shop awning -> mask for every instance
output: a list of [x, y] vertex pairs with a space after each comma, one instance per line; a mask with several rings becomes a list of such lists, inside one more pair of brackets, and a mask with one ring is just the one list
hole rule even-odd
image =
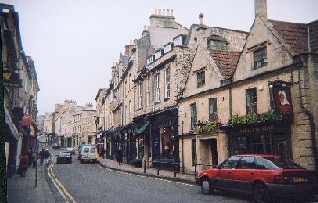
[[139, 127], [136, 133], [138, 134], [142, 134], [147, 128], [149, 125], [149, 123], [145, 123], [140, 127]]

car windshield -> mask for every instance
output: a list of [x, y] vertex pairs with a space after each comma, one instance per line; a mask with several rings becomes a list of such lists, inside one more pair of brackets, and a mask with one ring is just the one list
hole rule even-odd
[[269, 161], [273, 164], [279, 168], [288, 169], [296, 169], [303, 168], [289, 159], [282, 157], [266, 157], [265, 159]]

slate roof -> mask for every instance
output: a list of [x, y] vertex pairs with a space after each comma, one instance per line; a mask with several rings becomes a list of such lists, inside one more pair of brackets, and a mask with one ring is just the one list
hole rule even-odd
[[[309, 52], [313, 53], [317, 53], [318, 49], [318, 20], [308, 24], [302, 23], [293, 23], [273, 20], [269, 20], [269, 21], [273, 26], [274, 28], [278, 33], [291, 48], [295, 54], [309, 53]], [[309, 45], [308, 47], [308, 43], [309, 41]], [[310, 47], [310, 52], [309, 50]]]
[[234, 71], [235, 73], [237, 63], [239, 59], [241, 52], [232, 52], [216, 50], [212, 50], [214, 51], [211, 51], [210, 55], [218, 67], [222, 75], [225, 79], [230, 79], [233, 75]]

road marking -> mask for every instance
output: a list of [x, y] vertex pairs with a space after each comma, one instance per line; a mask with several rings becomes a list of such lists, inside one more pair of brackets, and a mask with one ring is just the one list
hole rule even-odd
[[68, 203], [69, 201], [69, 200], [74, 203], [76, 203], [75, 199], [73, 197], [66, 189], [63, 185], [54, 174], [52, 169], [54, 165], [53, 162], [54, 164], [54, 160], [53, 158], [52, 163], [49, 167], [48, 172], [48, 174], [52, 181], [54, 185], [57, 189], [58, 191], [62, 196], [64, 200]]

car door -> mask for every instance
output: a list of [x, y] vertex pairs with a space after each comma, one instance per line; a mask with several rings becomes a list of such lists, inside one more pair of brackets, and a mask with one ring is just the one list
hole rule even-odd
[[235, 170], [238, 160], [239, 162], [239, 157], [237, 157], [233, 156], [226, 160], [218, 166], [218, 171], [215, 178], [215, 187], [221, 189], [232, 189], [234, 180], [233, 171]]
[[234, 189], [246, 192], [251, 192], [252, 190], [252, 185], [254, 178], [255, 180], [256, 172], [256, 168], [255, 157], [251, 157], [241, 157], [240, 161], [238, 163], [236, 168], [233, 172], [233, 180], [234, 178], [233, 185]]

